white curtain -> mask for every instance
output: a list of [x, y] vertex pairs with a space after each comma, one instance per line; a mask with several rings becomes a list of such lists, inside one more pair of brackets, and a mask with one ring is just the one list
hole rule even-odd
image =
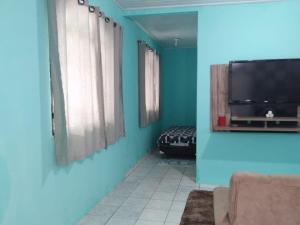
[[[123, 111], [119, 108], [123, 107], [122, 99], [121, 78], [121, 59], [121, 51], [115, 51], [114, 48], [121, 46], [121, 43], [116, 44], [114, 40], [122, 41], [120, 26], [115, 23], [100, 13], [99, 9], [88, 5], [84, 0], [80, 5], [77, 1], [71, 0], [49, 0], [50, 53], [52, 94], [54, 115], [53, 119], [57, 160], [59, 164], [65, 164], [74, 160], [80, 160], [97, 150], [105, 148], [108, 144], [112, 144], [120, 137], [124, 135], [124, 124]], [[114, 113], [117, 107], [120, 113]], [[114, 60], [117, 56], [118, 61]]]
[[122, 74], [122, 61], [123, 47], [122, 42], [123, 44], [123, 33], [122, 28], [119, 24], [115, 23], [114, 24], [114, 33], [115, 31], [114, 40], [114, 65], [115, 63], [114, 69], [115, 67], [114, 74], [114, 89], [115, 97], [114, 101], [115, 109], [114, 116], [115, 114], [115, 122], [114, 120], [115, 128], [114, 139], [116, 140], [117, 138], [125, 136], [124, 117], [123, 96]]
[[140, 123], [140, 127], [144, 127], [151, 123], [156, 121], [159, 119], [160, 105], [160, 71], [159, 56], [155, 49], [151, 49], [144, 41], [139, 41], [139, 109]]
[[122, 72], [122, 67], [121, 63], [122, 59], [121, 55], [122, 53], [122, 28], [117, 24], [111, 21], [111, 19], [106, 17], [101, 17], [100, 22], [100, 29], [106, 32], [101, 32], [101, 39], [102, 43], [101, 48], [101, 55], [103, 56], [102, 65], [103, 70], [104, 94], [106, 97], [104, 100], [104, 107], [106, 123], [106, 129], [107, 143], [110, 144], [114, 143], [120, 136], [124, 136], [123, 104], [122, 87], [122, 80], [120, 75]]
[[154, 87], [154, 93], [155, 93], [154, 97], [154, 101], [153, 105], [154, 109], [154, 119], [155, 121], [159, 119], [160, 105], [160, 60], [159, 56], [157, 52], [155, 52], [154, 57], [154, 81], [153, 79]]

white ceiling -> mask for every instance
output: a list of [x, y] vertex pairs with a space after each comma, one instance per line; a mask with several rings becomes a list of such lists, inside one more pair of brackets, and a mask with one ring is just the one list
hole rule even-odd
[[[180, 13], [178, 14], [160, 14], [132, 16], [131, 17], [135, 22], [155, 40], [163, 47], [170, 48], [175, 47], [174, 44], [175, 43], [174, 39], [179, 37], [178, 47], [184, 48], [197, 46], [197, 13]], [[223, 4], [230, 4], [247, 3], [262, 2], [281, 1], [279, 0], [113, 0], [124, 10], [134, 10], [173, 7], [188, 7], [204, 5]]]
[[153, 8], [170, 7], [174, 7], [195, 6], [206, 5], [219, 4], [230, 4], [243, 3], [260, 2], [264, 2], [277, 1], [275, 0], [114, 0], [120, 7], [126, 10], [139, 9]]
[[152, 15], [131, 17], [136, 23], [150, 35], [153, 39], [157, 41], [160, 46], [167, 48], [173, 48], [175, 43], [175, 38], [179, 38], [178, 45], [179, 48], [188, 48], [197, 46], [197, 13], [180, 13], [178, 14]]

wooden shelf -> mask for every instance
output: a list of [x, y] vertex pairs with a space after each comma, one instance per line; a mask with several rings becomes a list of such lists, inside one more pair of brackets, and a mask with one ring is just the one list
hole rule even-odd
[[265, 121], [284, 122], [299, 122], [300, 120], [300, 118], [296, 117], [276, 117], [272, 118], [260, 117], [237, 117], [233, 116], [232, 118], [231, 116], [231, 121]]
[[300, 132], [300, 127], [291, 128], [281, 127], [232, 127], [234, 126], [228, 127], [223, 127], [217, 126], [219, 127], [215, 127], [215, 131], [251, 131], [249, 132], [253, 131], [266, 132], [264, 131], [273, 132]]

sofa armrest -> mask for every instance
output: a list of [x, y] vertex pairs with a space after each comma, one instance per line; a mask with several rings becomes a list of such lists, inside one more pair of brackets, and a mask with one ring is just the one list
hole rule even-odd
[[225, 225], [228, 213], [229, 201], [229, 188], [221, 187], [219, 187], [214, 190], [213, 197], [214, 213], [215, 225]]

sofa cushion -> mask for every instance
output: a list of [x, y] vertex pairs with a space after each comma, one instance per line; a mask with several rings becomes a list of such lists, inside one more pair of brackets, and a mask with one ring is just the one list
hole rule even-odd
[[231, 188], [229, 196], [229, 220], [231, 225], [300, 225], [300, 176], [269, 176], [247, 173], [236, 173], [231, 180]]

